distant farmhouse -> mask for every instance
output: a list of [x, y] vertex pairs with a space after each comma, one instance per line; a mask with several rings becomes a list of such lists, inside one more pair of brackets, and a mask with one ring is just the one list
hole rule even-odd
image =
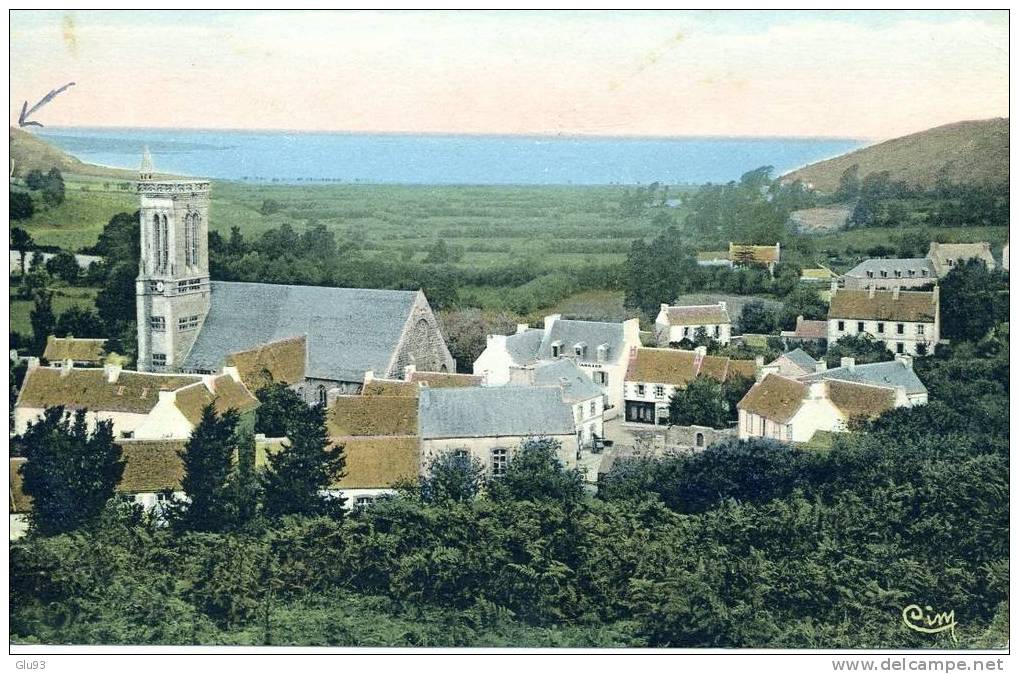
[[723, 266], [731, 268], [755, 266], [766, 267], [771, 274], [781, 258], [781, 250], [780, 243], [776, 242], [773, 246], [737, 244], [730, 241], [728, 251], [714, 251], [698, 252], [697, 257], [697, 264], [701, 266]]
[[[915, 288], [935, 283], [946, 275], [955, 267], [969, 259], [980, 259], [991, 271], [997, 267], [989, 243], [947, 244], [931, 242], [927, 256], [923, 258], [876, 258], [863, 261], [840, 278], [840, 286], [849, 289], [865, 289], [890, 290], [896, 288]], [[1003, 250], [1003, 266], [1008, 251]]]
[[141, 260], [137, 282], [138, 368], [144, 372], [212, 374], [225, 365], [229, 354], [254, 349], [265, 344], [301, 336], [306, 340], [307, 359], [303, 381], [296, 386], [308, 404], [324, 404], [329, 389], [356, 393], [367, 370], [397, 376], [407, 364], [422, 370], [455, 371], [455, 366], [427, 300], [421, 291], [371, 290], [209, 281], [208, 214], [210, 182], [202, 180], [156, 180], [151, 158], [146, 150], [139, 179]]
[[43, 355], [43, 359], [48, 362], [58, 364], [69, 360], [76, 366], [101, 366], [106, 356], [106, 339], [88, 339], [68, 337], [60, 338], [51, 335], [47, 339], [47, 343]]
[[660, 311], [655, 320], [655, 331], [656, 341], [659, 346], [666, 346], [670, 344], [677, 344], [685, 340], [694, 341], [698, 335], [698, 330], [704, 330], [703, 335], [724, 345], [729, 343], [731, 338], [732, 324], [728, 312], [726, 302], [721, 301], [716, 304], [708, 305], [677, 305], [661, 304]]

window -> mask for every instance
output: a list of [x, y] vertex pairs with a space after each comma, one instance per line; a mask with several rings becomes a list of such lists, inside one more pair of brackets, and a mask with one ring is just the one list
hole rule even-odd
[[198, 231], [201, 218], [199, 214], [195, 213], [192, 218], [191, 238], [189, 242], [191, 250], [191, 265], [199, 265], [198, 253], [199, 247], [199, 240]]
[[909, 271], [908, 269], [908, 274], [910, 277], [914, 277], [915, 275], [915, 270], [910, 269]]
[[899, 334], [904, 334], [904, 324], [900, 323], [899, 322], [896, 326], [896, 333]]
[[574, 351], [576, 356], [582, 358], [586, 356], [586, 345], [583, 343], [579, 343], [574, 345]]
[[873, 278], [874, 275], [872, 271], [867, 271], [866, 274], [868, 278]]
[[602, 385], [608, 385], [608, 377], [606, 372], [601, 370], [593, 372], [593, 378], [596, 383]]
[[189, 330], [197, 328], [199, 318], [196, 314], [192, 316], [178, 318], [178, 330], [181, 331]]
[[882, 322], [878, 322], [877, 325], [877, 331], [880, 335], [884, 333], [884, 323]]
[[589, 414], [590, 416], [594, 416], [597, 412], [597, 402], [595, 401], [591, 401], [589, 407]]
[[862, 333], [865, 329], [865, 326], [864, 322], [857, 322], [857, 331]]
[[178, 293], [183, 293], [197, 291], [201, 289], [201, 279], [188, 279], [186, 280], [182, 280], [178, 282], [177, 289]]
[[837, 328], [840, 332], [845, 330], [845, 328], [844, 321], [838, 321], [837, 324]]
[[319, 406], [325, 406], [327, 402], [327, 393], [326, 389], [324, 385], [319, 385], [317, 390], [318, 402]]
[[165, 318], [161, 316], [151, 316], [149, 319], [149, 323], [150, 329], [161, 332], [165, 330]]
[[561, 355], [562, 349], [562, 343], [557, 341], [552, 343], [551, 347], [552, 351], [552, 357], [557, 358]]
[[919, 335], [924, 335], [925, 333], [925, 326], [922, 324], [918, 324], [916, 327], [916, 333]]
[[656, 398], [664, 398], [664, 385], [655, 385], [654, 389], [654, 393]]
[[161, 353], [153, 353], [151, 356], [151, 361], [153, 366], [166, 366], [166, 355]]
[[883, 278], [887, 278], [888, 274], [886, 270], [881, 270], [880, 275]]
[[904, 353], [904, 344], [901, 342], [897, 342], [896, 345], [896, 353], [900, 354]]
[[168, 222], [167, 217], [165, 214], [161, 216], [161, 241], [162, 247], [160, 257], [160, 264], [163, 269], [167, 268], [169, 246], [168, 245]]
[[716, 325], [715, 327], [714, 325], [714, 335], [717, 339], [720, 335], [720, 326]]
[[786, 424], [785, 429], [785, 437], [786, 441], [792, 441], [793, 435], [793, 430], [791, 424]]
[[766, 421], [764, 417], [762, 417], [764, 416], [760, 417], [760, 436], [765, 436]]
[[508, 450], [505, 448], [493, 448], [491, 451], [491, 468], [493, 477], [502, 477], [506, 472], [508, 465]]
[[901, 276], [901, 270], [895, 270], [895, 274], [896, 278], [900, 278]]
[[454, 456], [460, 459], [468, 459], [470, 455], [469, 451], [464, 448], [458, 448], [453, 451]]
[[640, 396], [644, 396], [645, 394], [645, 385], [643, 384], [637, 384], [636, 389], [637, 387], [637, 395]]
[[161, 505], [165, 505], [169, 503], [172, 499], [172, 493], [165, 491], [156, 493], [156, 498], [157, 502]]
[[924, 270], [921, 270], [921, 275], [925, 278], [928, 274], [926, 269], [922, 269]]
[[683, 330], [683, 335], [684, 337], [688, 337], [690, 328], [688, 327], [684, 327]]
[[124, 439], [130, 439], [134, 437], [134, 432], [132, 431], [123, 431], [120, 433], [120, 437]]
[[151, 292], [160, 292], [158, 286], [159, 281], [149, 281], [149, 285], [148, 283], [150, 293]]
[[374, 504], [375, 500], [375, 497], [367, 495], [354, 497], [353, 506], [354, 512], [362, 512]]
[[695, 436], [695, 447], [704, 447], [704, 433], [698, 432]]

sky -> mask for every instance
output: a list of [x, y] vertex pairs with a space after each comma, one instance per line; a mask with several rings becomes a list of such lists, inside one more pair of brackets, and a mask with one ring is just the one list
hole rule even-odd
[[960, 12], [709, 11], [687, 12], [422, 12], [40, 11], [11, 11], [11, 124], [16, 124], [24, 100], [30, 107], [51, 90], [72, 81], [76, 83], [30, 117], [48, 126], [273, 129], [320, 131], [637, 136], [779, 136], [884, 139], [955, 121], [1008, 116], [1008, 11]]

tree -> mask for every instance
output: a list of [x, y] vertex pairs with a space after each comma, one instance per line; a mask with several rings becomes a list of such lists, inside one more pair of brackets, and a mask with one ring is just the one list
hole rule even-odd
[[744, 334], [768, 334], [774, 331], [776, 326], [775, 314], [761, 300], [753, 300], [743, 305], [738, 321], [740, 332]]
[[34, 306], [30, 313], [30, 321], [33, 332], [33, 354], [42, 355], [46, 345], [48, 337], [54, 333], [55, 319], [52, 308], [52, 293], [44, 289], [37, 292]]
[[255, 432], [270, 438], [278, 438], [287, 437], [291, 428], [295, 427], [307, 406], [297, 393], [281, 382], [271, 382], [271, 374], [268, 383], [257, 390], [256, 395], [260, 403], [256, 411]]
[[49, 205], [54, 206], [62, 204], [65, 198], [65, 185], [60, 171], [54, 166], [46, 175], [45, 182], [41, 189], [43, 200]]
[[140, 212], [136, 210], [133, 214], [124, 212], [118, 213], [111, 217], [100, 234], [96, 243], [88, 252], [104, 257], [111, 267], [118, 263], [132, 263], [136, 274], [140, 253]]
[[98, 293], [96, 299], [96, 307], [99, 317], [103, 322], [109, 335], [118, 334], [124, 331], [125, 327], [136, 319], [136, 293], [135, 283], [138, 272], [137, 262], [118, 262], [110, 270], [106, 284]]
[[122, 476], [124, 467], [120, 447], [113, 442], [112, 421], [98, 421], [93, 431], [89, 433], [83, 409], [75, 412], [72, 419], [65, 416], [64, 407], [46, 408], [41, 419], [30, 423], [21, 440], [22, 450], [27, 461], [21, 468], [24, 491], [33, 499], [29, 519], [32, 530], [44, 535], [53, 535], [77, 530], [95, 523], [113, 494]]
[[854, 164], [843, 172], [840, 177], [839, 184], [833, 197], [836, 202], [845, 202], [855, 200], [859, 195], [861, 182], [859, 175], [859, 164]]
[[846, 335], [830, 345], [826, 357], [826, 363], [829, 368], [839, 367], [842, 358], [851, 356], [857, 364], [864, 364], [891, 360], [895, 357], [882, 341], [875, 340], [871, 335], [865, 333], [857, 335]]
[[730, 408], [721, 383], [714, 379], [703, 375], [698, 375], [683, 388], [675, 390], [669, 402], [670, 423], [683, 426], [696, 425], [714, 428], [725, 428], [730, 418]]
[[433, 459], [428, 466], [424, 476], [420, 478], [420, 495], [425, 502], [436, 504], [451, 502], [466, 502], [472, 500], [479, 494], [485, 483], [485, 468], [481, 461], [467, 453], [454, 451], [441, 454]]
[[[16, 227], [11, 229], [10, 240], [10, 245], [12, 249], [19, 252], [21, 277], [22, 282], [25, 277], [27, 251], [31, 250], [35, 244], [30, 234], [26, 230]], [[12, 218], [13, 216], [13, 209], [12, 207]]]
[[683, 292], [693, 288], [697, 274], [697, 265], [690, 246], [685, 245], [678, 229], [669, 227], [648, 244], [639, 239], [633, 241], [625, 265], [624, 285], [626, 306], [640, 309], [646, 316], [656, 316], [662, 303], [671, 303]]
[[474, 362], [486, 348], [488, 334], [506, 334], [514, 331], [516, 324], [512, 316], [502, 313], [489, 317], [476, 308], [455, 311], [443, 311], [438, 314], [441, 331], [451, 354], [456, 362], [458, 371], [470, 374]]
[[74, 255], [66, 251], [60, 251], [48, 260], [45, 265], [46, 270], [50, 275], [58, 278], [69, 284], [73, 284], [78, 280], [80, 272], [80, 268]]
[[28, 188], [33, 191], [40, 190], [46, 185], [46, 177], [40, 169], [32, 169], [27, 174], [25, 178], [25, 183]]
[[33, 201], [29, 193], [11, 190], [9, 196], [10, 218], [13, 220], [25, 220], [31, 218], [35, 210]]
[[218, 416], [211, 402], [204, 407], [199, 424], [194, 428], [184, 449], [178, 452], [184, 466], [184, 475], [180, 483], [187, 499], [174, 502], [171, 512], [171, 520], [180, 530], [212, 532], [224, 530], [231, 520], [227, 502], [224, 496], [233, 467], [234, 456], [237, 448], [235, 435], [239, 418], [236, 410], [229, 410]]
[[582, 499], [584, 491], [582, 474], [576, 469], [567, 469], [559, 459], [557, 454], [561, 449], [561, 443], [555, 439], [539, 437], [523, 441], [507, 467], [505, 474], [490, 483], [490, 490], [493, 500], [535, 501], [552, 500], [568, 504], [576, 504]]
[[344, 475], [345, 458], [341, 446], [331, 446], [325, 428], [325, 407], [308, 407], [293, 421], [288, 429], [287, 441], [281, 449], [268, 457], [268, 466], [263, 474], [264, 504], [266, 514], [273, 518], [288, 515], [326, 515], [338, 518], [343, 516], [343, 505], [346, 499], [323, 494], [333, 483]]
[[72, 336], [82, 338], [100, 338], [104, 336], [103, 326], [96, 313], [76, 305], [63, 312], [57, 317], [52, 334], [59, 337]]
[[1008, 321], [1008, 289], [1004, 274], [1001, 270], [989, 270], [982, 260], [970, 259], [957, 265], [940, 281], [941, 336], [951, 340], [981, 340], [996, 324]]
[[273, 199], [263, 199], [262, 203], [258, 211], [264, 216], [268, 216], [276, 213], [282, 210], [283, 204], [277, 200]]

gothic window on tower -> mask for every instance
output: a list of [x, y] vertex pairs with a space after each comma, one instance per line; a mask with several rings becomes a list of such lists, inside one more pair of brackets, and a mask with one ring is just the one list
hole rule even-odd
[[168, 221], [165, 214], [161, 216], [161, 235], [162, 241], [161, 262], [161, 266], [164, 270], [167, 268], [169, 248], [168, 243]]
[[201, 219], [200, 214], [194, 213], [192, 220], [191, 237], [190, 241], [191, 253], [191, 264], [195, 265], [199, 265], [199, 237], [198, 232]]
[[152, 247], [153, 253], [152, 258], [155, 262], [157, 270], [159, 267], [159, 262], [161, 258], [162, 245], [161, 244], [161, 228], [159, 216], [158, 214], [153, 214], [153, 240]]
[[192, 264], [190, 243], [191, 238], [192, 220], [192, 214], [186, 213], [184, 219], [185, 257], [185, 263], [188, 267]]

